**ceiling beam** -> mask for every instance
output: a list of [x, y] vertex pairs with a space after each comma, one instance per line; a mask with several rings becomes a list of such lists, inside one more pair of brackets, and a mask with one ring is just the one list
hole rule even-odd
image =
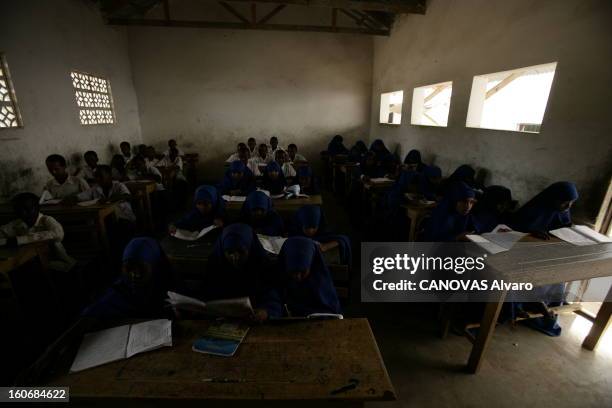
[[[296, 5], [316, 7], [374, 11], [382, 11], [392, 13], [404, 13], [425, 14], [426, 10], [426, 0], [229, 0], [233, 2], [246, 2], [251, 3], [254, 1], [260, 3], [269, 3], [291, 5]], [[205, 1], [216, 2], [215, 0], [203, 0]]]
[[240, 20], [244, 23], [249, 24], [250, 22], [248, 19], [243, 16], [229, 4], [224, 1], [222, 1], [218, 3], [225, 8], [228, 12]]
[[487, 91], [485, 96], [485, 100], [488, 99], [495, 94], [504, 88], [523, 74], [523, 72], [515, 72], [513, 73], [512, 73], [506, 77], [499, 83], [488, 91]]
[[261, 24], [265, 23], [277, 14], [283, 9], [287, 6], [282, 4], [277, 6], [256, 23]]
[[339, 27], [311, 25], [270, 24], [263, 24], [259, 23], [255, 24], [248, 23], [239, 23], [207, 21], [174, 20], [152, 19], [109, 18], [106, 22], [110, 25], [162, 27], [204, 28], [233, 29], [252, 29], [282, 31], [298, 31], [321, 32], [344, 33], [374, 35], [387, 36], [391, 33], [387, 30], [346, 27]]

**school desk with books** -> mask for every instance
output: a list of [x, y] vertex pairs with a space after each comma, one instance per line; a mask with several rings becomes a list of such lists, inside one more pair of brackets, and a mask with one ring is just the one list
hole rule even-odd
[[[194, 352], [193, 345], [206, 335], [212, 323], [208, 321], [177, 320], [173, 322], [172, 347], [165, 347], [71, 374], [61, 355], [46, 372], [47, 376], [35, 385], [70, 387], [71, 402], [109, 403], [121, 401], [125, 403], [147, 402], [154, 398], [172, 407], [181, 401], [198, 401], [207, 407], [227, 407], [229, 401], [234, 406], [288, 407], [297, 404], [303, 406], [362, 406], [367, 401], [395, 401], [395, 393], [367, 319], [345, 319], [295, 322], [289, 325], [265, 324], [252, 326], [235, 354], [230, 357]], [[66, 345], [65, 357], [69, 359], [81, 339], [75, 339], [74, 345]]]

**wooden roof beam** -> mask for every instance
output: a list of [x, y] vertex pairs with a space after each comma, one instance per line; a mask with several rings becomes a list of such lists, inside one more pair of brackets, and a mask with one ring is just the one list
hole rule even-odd
[[[260, 3], [269, 3], [289, 5], [296, 5], [316, 7], [348, 9], [353, 10], [381, 11], [391, 13], [404, 13], [425, 14], [426, 10], [426, 0], [229, 0], [233, 2], [246, 2], [251, 3], [254, 1]], [[205, 1], [217, 1], [215, 0], [202, 0]]]

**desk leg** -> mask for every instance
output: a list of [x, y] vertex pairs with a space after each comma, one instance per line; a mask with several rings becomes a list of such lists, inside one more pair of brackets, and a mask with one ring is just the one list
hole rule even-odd
[[148, 232], [152, 232], [154, 228], [153, 227], [153, 219], [151, 201], [150, 195], [148, 191], [145, 191], [143, 197], [144, 209], [146, 214], [145, 215], [145, 221]]
[[110, 250], [110, 246], [105, 222], [106, 218], [109, 214], [99, 214], [98, 219], [98, 228], [99, 238], [105, 255], [109, 260], [111, 255]]
[[589, 350], [594, 350], [600, 338], [608, 327], [610, 326], [610, 319], [612, 315], [612, 286], [606, 296], [606, 300], [602, 304], [596, 316], [591, 329], [581, 346]]
[[407, 216], [410, 221], [409, 240], [409, 241], [413, 242], [416, 241], [416, 230], [417, 218], [414, 213], [407, 209], [406, 214]]
[[472, 347], [467, 366], [469, 372], [475, 374], [479, 371], [484, 355], [492, 337], [498, 317], [502, 308], [504, 303], [504, 299], [506, 295], [506, 290], [498, 292], [496, 301], [487, 303], [485, 309], [478, 333]]

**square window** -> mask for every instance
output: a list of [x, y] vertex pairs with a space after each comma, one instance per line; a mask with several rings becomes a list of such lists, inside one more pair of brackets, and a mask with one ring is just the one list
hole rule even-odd
[[7, 62], [5, 58], [4, 54], [0, 53], [0, 129], [7, 129], [23, 127], [21, 116], [18, 108], [16, 94], [11, 80]]
[[452, 90], [452, 81], [441, 83], [419, 87], [414, 89], [413, 96], [411, 118], [411, 124], [418, 125], [447, 127]]
[[550, 63], [491, 74], [474, 76], [466, 123], [467, 127], [507, 130], [539, 134], [557, 64], [558, 63]]
[[380, 117], [380, 123], [387, 124], [392, 124], [397, 125], [401, 124], [402, 105], [403, 99], [403, 91], [395, 91], [381, 94]]
[[110, 90], [110, 84], [107, 79], [75, 71], [74, 70], [71, 74], [72, 85], [75, 91], [75, 97], [76, 103], [79, 109], [79, 118], [82, 125], [113, 124], [115, 121], [114, 109], [112, 97]]

